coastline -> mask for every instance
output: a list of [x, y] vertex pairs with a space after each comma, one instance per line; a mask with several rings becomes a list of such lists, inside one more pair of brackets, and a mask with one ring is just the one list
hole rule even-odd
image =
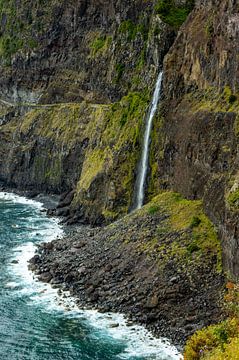
[[[157, 270], [155, 261], [149, 258], [142, 250], [138, 251], [134, 244], [136, 235], [140, 235], [141, 230], [139, 220], [135, 214], [128, 224], [124, 218], [104, 228], [92, 228], [88, 226], [64, 226], [65, 235], [60, 239], [56, 239], [49, 243], [40, 244], [35, 255], [30, 261], [29, 269], [34, 272], [38, 280], [44, 283], [48, 283], [62, 295], [67, 292], [73, 297], [79, 309], [96, 309], [103, 313], [111, 312], [124, 314], [127, 318], [129, 325], [138, 324], [150, 331], [156, 338], [166, 338], [181, 351], [187, 337], [200, 328], [211, 322], [217, 322], [221, 316], [220, 306], [216, 303], [211, 300], [217, 297], [224, 280], [216, 274], [212, 274], [210, 288], [205, 290], [203, 294], [199, 294], [205, 285], [203, 282], [206, 275], [212, 269], [194, 269], [198, 274], [198, 280], [203, 279], [198, 286], [198, 292], [194, 285], [193, 293], [187, 293], [187, 280], [173, 267], [173, 263], [168, 266], [164, 275], [160, 274]], [[160, 218], [148, 219], [144, 225], [146, 232], [157, 224]], [[128, 233], [134, 241], [128, 245], [124, 239], [120, 239], [121, 235]], [[47, 195], [34, 197], [34, 201], [45, 198], [44, 206], [46, 207], [49, 199]], [[187, 312], [187, 306], [189, 301], [193, 302], [194, 314]], [[23, 196], [27, 196], [27, 192], [17, 192]], [[201, 312], [204, 303], [205, 313]], [[10, 189], [4, 189], [7, 193]]]
[[[135, 349], [135, 343], [139, 340], [139, 345], [145, 353], [144, 355], [151, 354], [157, 358], [161, 354], [163, 359], [179, 359], [180, 355], [172, 344], [169, 343], [167, 339], [160, 339], [154, 338], [150, 332], [145, 328], [127, 321], [125, 315], [117, 313], [101, 313], [93, 309], [80, 308], [69, 292], [62, 292], [58, 290], [58, 287], [38, 281], [33, 273], [28, 270], [28, 261], [34, 254], [37, 246], [41, 248], [41, 244], [27, 243], [15, 249], [12, 263], [10, 264], [11, 272], [21, 278], [20, 285], [22, 280], [25, 285], [23, 292], [32, 294], [31, 299], [35, 302], [40, 302], [44, 303], [44, 308], [54, 309], [61, 312], [64, 312], [66, 316], [72, 316], [78, 318], [87, 318], [93, 327], [97, 328], [101, 331], [107, 331], [111, 337], [120, 340], [125, 337], [129, 340], [132, 338], [127, 349], [128, 353], [136, 356], [140, 355], [140, 350]], [[12, 201], [19, 196], [12, 192], [10, 193], [3, 191], [9, 201], [12, 197]], [[31, 206], [34, 202], [39, 208], [39, 201], [25, 199]], [[55, 235], [51, 230], [50, 238], [48, 235], [48, 240], [51, 241]], [[19, 286], [19, 284], [9, 283], [9, 287]], [[16, 201], [25, 202], [22, 196]], [[62, 230], [60, 230], [58, 240], [62, 237]], [[159, 352], [156, 353], [157, 346]], [[55, 229], [55, 234], [57, 233], [57, 229]], [[9, 198], [7, 197], [9, 193]]]
[[[100, 228], [92, 228], [88, 226], [67, 228], [67, 233], [63, 238], [40, 246], [35, 256], [31, 259], [29, 267], [37, 276], [40, 281], [49, 283], [60, 292], [69, 291], [80, 308], [91, 309], [96, 309], [102, 312], [118, 312], [126, 315], [130, 323], [141, 324], [157, 337], [165, 337], [181, 351], [187, 339], [197, 330], [212, 323], [219, 321], [221, 317], [220, 299], [224, 278], [215, 269], [215, 257], [207, 262], [194, 263], [187, 269], [172, 260], [168, 259], [164, 267], [160, 268], [157, 257], [148, 254], [144, 247], [148, 238], [153, 238], [159, 223], [166, 217], [161, 214], [151, 216], [140, 211], [117, 221], [106, 227]], [[180, 235], [170, 233], [166, 236], [174, 237]], [[137, 243], [137, 237], [143, 238], [143, 242]], [[164, 259], [162, 254], [161, 260], [163, 264]], [[165, 233], [161, 239], [164, 241]]]

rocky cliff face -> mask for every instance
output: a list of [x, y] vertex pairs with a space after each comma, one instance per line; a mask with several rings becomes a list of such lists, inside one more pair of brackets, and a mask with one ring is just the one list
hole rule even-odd
[[[237, 278], [239, 274], [238, 251], [238, 159], [238, 113], [239, 107], [238, 80], [238, 51], [239, 19], [238, 2], [227, 0], [223, 1], [198, 1], [196, 8], [180, 31], [174, 44], [166, 57], [164, 64], [164, 99], [161, 112], [155, 125], [152, 164], [154, 171], [154, 177], [161, 178], [158, 187], [171, 187], [182, 193], [190, 199], [203, 198], [206, 211], [219, 229], [224, 251], [224, 260], [225, 268]], [[158, 131], [162, 134], [159, 141]]]
[[[140, 154], [143, 124], [157, 73], [166, 53], [164, 64], [164, 98], [152, 132], [151, 177], [149, 188], [149, 197], [165, 189], [174, 189], [191, 199], [203, 198], [206, 211], [218, 228], [223, 242], [225, 268], [235, 276], [239, 276], [238, 253], [238, 153], [237, 149], [238, 137], [238, 48], [239, 18], [237, 2], [228, 0], [220, 1], [196, 1], [196, 7], [180, 30], [172, 47], [177, 29], [192, 5], [192, 1], [175, 1], [166, 6], [164, 1], [149, 2], [138, 0], [133, 2], [119, 1], [65, 1], [57, 2], [53, 1], [21, 1], [16, 9], [14, 1], [0, 3], [1, 21], [0, 64], [1, 68], [0, 89], [0, 134], [1, 140], [0, 179], [4, 184], [16, 187], [56, 193], [71, 192], [70, 208], [64, 206], [58, 212], [69, 216], [76, 221], [83, 220], [94, 224], [110, 221], [130, 210], [135, 180], [135, 171]], [[63, 201], [63, 205], [69, 205], [69, 201]]]
[[[75, 195], [70, 208], [71, 217], [76, 221], [83, 220], [94, 224], [114, 219], [120, 214], [125, 214], [130, 207], [133, 195], [135, 171], [140, 153], [141, 136], [144, 117], [150, 102], [150, 97], [160, 65], [175, 36], [175, 29], [162, 22], [155, 10], [153, 2], [140, 1], [129, 2], [123, 1], [84, 1], [38, 2], [22, 1], [16, 9], [14, 2], [1, 2], [1, 40], [0, 117], [2, 126], [0, 130], [1, 142], [0, 178], [3, 183], [14, 187], [60, 193], [75, 190]], [[61, 209], [60, 214], [69, 214], [69, 209]]]
[[[137, 166], [142, 146], [144, 120], [147, 113], [158, 72], [164, 67], [163, 98], [153, 126], [147, 197], [151, 202], [141, 210], [103, 229], [92, 230], [92, 237], [82, 233], [89, 240], [80, 260], [90, 264], [78, 289], [79, 235], [62, 240], [62, 250], [54, 251], [56, 243], [46, 246], [42, 261], [55, 267], [61, 258], [60, 282], [64, 282], [75, 293], [84, 290], [86, 304], [108, 306], [108, 270], [115, 280], [111, 308], [134, 313], [134, 306], [131, 302], [132, 295], [138, 297], [137, 317], [144, 313], [147, 324], [153, 322], [152, 328], [173, 326], [173, 339], [178, 341], [204, 325], [218, 319], [220, 311], [217, 299], [221, 299], [223, 282], [220, 264], [220, 248], [213, 227], [203, 212], [199, 201], [218, 230], [222, 242], [224, 269], [234, 278], [239, 278], [239, 229], [239, 161], [238, 152], [239, 118], [238, 61], [239, 13], [238, 2], [233, 0], [197, 0], [195, 8], [187, 18], [195, 2], [190, 0], [129, 1], [124, 0], [18, 1], [1, 1], [0, 2], [0, 182], [7, 186], [29, 190], [61, 194], [61, 202], [56, 211], [56, 215], [65, 215], [68, 223], [81, 222], [99, 225], [111, 222], [128, 212], [132, 204]], [[140, 266], [149, 259], [150, 269], [144, 283], [145, 293], [138, 286], [124, 298], [119, 297], [115, 289], [122, 289], [125, 273], [135, 260]], [[66, 282], [63, 274], [69, 265], [68, 254], [73, 257], [75, 269]], [[129, 284], [140, 283], [143, 273], [130, 273]], [[99, 262], [96, 285], [87, 282], [95, 269], [95, 260]], [[178, 282], [173, 293], [166, 287]], [[175, 190], [183, 195], [187, 200], [167, 190]], [[180, 310], [178, 327], [173, 323]], [[113, 262], [113, 268], [107, 268], [109, 257]], [[101, 285], [99, 279], [103, 273], [105, 282]], [[150, 297], [149, 302], [144, 300], [148, 290]], [[187, 318], [182, 317], [187, 306]], [[161, 308], [166, 320], [161, 319]], [[210, 310], [208, 314], [202, 303]]]
[[[81, 0], [55, 2], [54, 0], [33, 2], [28, 0], [20, 2], [16, 9], [14, 2], [6, 3], [1, 1], [1, 14], [2, 18], [1, 27], [1, 68], [2, 72], [0, 87], [3, 96], [8, 100], [28, 102], [39, 101], [43, 103], [80, 101], [84, 99], [95, 102], [107, 102], [118, 100], [131, 89], [142, 89], [141, 85], [145, 82], [149, 86], [154, 79], [155, 72], [170, 44], [170, 32], [162, 23], [154, 12], [154, 3], [139, 0], [131, 2], [111, 0], [110, 2], [93, 0], [89, 1]], [[148, 71], [142, 71], [145, 65]]]

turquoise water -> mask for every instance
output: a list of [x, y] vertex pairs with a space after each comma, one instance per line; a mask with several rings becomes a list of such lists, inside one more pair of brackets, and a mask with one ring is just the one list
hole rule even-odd
[[57, 295], [57, 291], [33, 279], [33, 275], [27, 271], [27, 261], [34, 253], [36, 242], [51, 240], [63, 232], [55, 220], [47, 218], [41, 211], [41, 204], [10, 194], [0, 193], [0, 343], [0, 359], [9, 360], [82, 360], [147, 359], [155, 359], [168, 360], [179, 359], [175, 349], [151, 336], [147, 331], [140, 327], [136, 326], [127, 327], [123, 315], [111, 314], [100, 314], [95, 311], [82, 311], [75, 308], [71, 298], [62, 299]]

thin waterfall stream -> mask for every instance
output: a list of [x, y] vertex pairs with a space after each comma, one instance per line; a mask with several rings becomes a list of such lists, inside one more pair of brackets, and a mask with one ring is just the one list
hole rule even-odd
[[163, 72], [161, 71], [158, 76], [153, 96], [151, 104], [146, 119], [146, 126], [144, 136], [143, 147], [136, 183], [136, 197], [134, 209], [139, 209], [143, 206], [145, 191], [145, 185], [147, 174], [149, 158], [150, 142], [150, 136], [152, 128], [153, 120], [155, 114], [157, 109], [160, 98], [162, 81], [163, 77]]

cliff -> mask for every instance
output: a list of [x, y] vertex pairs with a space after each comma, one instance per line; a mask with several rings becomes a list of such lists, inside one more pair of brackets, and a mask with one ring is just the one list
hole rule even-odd
[[160, 115], [155, 125], [155, 131], [162, 133], [161, 138], [154, 136], [154, 151], [152, 163], [155, 170], [154, 177], [160, 179], [157, 191], [160, 187], [173, 188], [191, 199], [202, 198], [207, 213], [219, 230], [223, 248], [225, 269], [237, 278], [239, 274], [238, 251], [238, 145], [238, 49], [238, 6], [236, 2], [230, 1], [212, 1], [206, 2], [199, 1], [194, 11], [179, 32], [176, 40], [166, 57], [164, 63], [164, 99]]
[[93, 224], [108, 222], [127, 212], [132, 204], [136, 168], [140, 152], [143, 122], [149, 103], [155, 80], [164, 56], [170, 47], [175, 36], [175, 29], [162, 21], [155, 10], [154, 4], [150, 2], [136, 1], [129, 3], [125, 1], [75, 1], [58, 3], [54, 1], [44, 2], [21, 2], [16, 9], [13, 2], [7, 3], [1, 1], [1, 38], [0, 65], [1, 69], [0, 88], [1, 141], [0, 180], [7, 186], [61, 194], [73, 190], [75, 194], [70, 208], [60, 212], [69, 215], [72, 222], [84, 220]]
[[[178, 192], [194, 204], [202, 200], [203, 209], [216, 228], [221, 241], [224, 271], [230, 279], [237, 280], [239, 275], [238, 246], [239, 183], [238, 166], [239, 103], [238, 82], [238, 53], [239, 17], [237, 1], [227, 0], [195, 1], [170, 0], [146, 1], [105, 0], [37, 1], [20, 1], [16, 9], [15, 2], [1, 1], [0, 76], [0, 181], [6, 186], [38, 192], [61, 194], [61, 200], [54, 214], [64, 216], [67, 223], [85, 223], [97, 226], [119, 219], [113, 236], [109, 227], [102, 230], [111, 237], [117, 252], [121, 245], [121, 231], [133, 236], [129, 227], [142, 220], [142, 239], [145, 235], [144, 230], [150, 228], [149, 244], [138, 243], [124, 248], [124, 255], [129, 251], [137, 258], [135, 250], [139, 245], [143, 256], [153, 256], [152, 267], [164, 259], [169, 267], [177, 249], [184, 256], [174, 264], [178, 269], [190, 259], [192, 274], [201, 267], [203, 256], [206, 264], [199, 289], [208, 289], [211, 280], [213, 291], [203, 297], [208, 304], [215, 301], [216, 310], [209, 321], [204, 317], [189, 328], [187, 335], [202, 326], [219, 319], [218, 299], [222, 297], [222, 279], [216, 271], [216, 264], [220, 263], [220, 251], [215, 251], [208, 227], [204, 232], [206, 246], [201, 249], [200, 236], [193, 236], [192, 229], [200, 224], [200, 219], [181, 227], [171, 251], [170, 241], [172, 234], [168, 228], [159, 227], [155, 235], [155, 221], [148, 219], [144, 212], [121, 219], [130, 211], [134, 195], [135, 179], [142, 146], [144, 124], [157, 75], [162, 68], [164, 72], [162, 100], [153, 125], [146, 202], [153, 202], [153, 212], [159, 210], [155, 196], [167, 196], [172, 191]], [[185, 297], [185, 303], [196, 293], [189, 275], [183, 272], [189, 290]], [[177, 201], [172, 213], [185, 214]], [[190, 234], [181, 252], [181, 242], [185, 233]], [[102, 233], [93, 238], [99, 248]], [[158, 278], [166, 283], [170, 278], [161, 273]], [[124, 227], [124, 219], [129, 219], [130, 226]], [[163, 240], [169, 247], [169, 253], [163, 247]], [[161, 291], [156, 286], [150, 295]], [[55, 261], [50, 252], [48, 261]], [[183, 321], [179, 324], [184, 328], [188, 325]], [[196, 315], [201, 306], [196, 303]], [[164, 208], [163, 213], [168, 217], [168, 210]], [[178, 340], [179, 333], [172, 336]], [[106, 267], [103, 262], [100, 271]], [[160, 252], [154, 251], [158, 245]]]

